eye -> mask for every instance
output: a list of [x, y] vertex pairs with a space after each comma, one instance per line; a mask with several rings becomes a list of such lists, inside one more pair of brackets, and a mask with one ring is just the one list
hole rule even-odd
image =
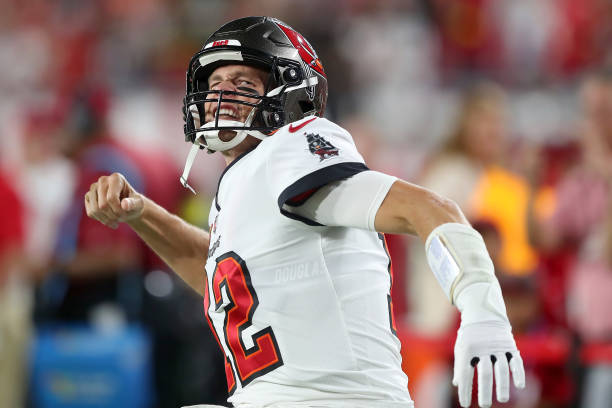
[[255, 84], [251, 81], [247, 79], [239, 79], [238, 81], [238, 85], [249, 85], [254, 86]]

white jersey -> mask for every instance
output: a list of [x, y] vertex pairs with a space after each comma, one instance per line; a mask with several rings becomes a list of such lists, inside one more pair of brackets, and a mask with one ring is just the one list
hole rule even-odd
[[325, 119], [309, 117], [284, 127], [230, 164], [222, 174], [210, 216], [210, 244], [206, 266], [207, 288], [204, 303], [208, 320], [226, 357], [225, 365], [230, 396], [228, 401], [239, 407], [281, 406], [362, 407], [413, 407], [407, 388], [407, 378], [401, 369], [400, 344], [393, 327], [390, 294], [390, 262], [382, 234], [355, 228], [327, 227], [288, 211], [286, 206], [300, 206], [317, 187], [346, 178], [367, 169], [348, 132]]

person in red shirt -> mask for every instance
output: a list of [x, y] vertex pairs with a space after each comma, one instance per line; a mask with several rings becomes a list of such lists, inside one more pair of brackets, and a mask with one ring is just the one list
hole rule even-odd
[[0, 288], [2, 288], [8, 274], [16, 260], [16, 256], [23, 243], [24, 233], [23, 207], [20, 198], [12, 185], [8, 176], [4, 173], [0, 172], [0, 253]]
[[62, 138], [62, 151], [75, 163], [77, 178], [72, 202], [62, 220], [58, 233], [54, 256], [53, 273], [42, 288], [55, 295], [41, 297], [48, 301], [41, 309], [53, 319], [87, 321], [95, 307], [103, 303], [117, 304], [131, 318], [136, 317], [138, 307], [133, 300], [136, 296], [128, 295], [125, 300], [119, 296], [126, 287], [132, 285], [131, 290], [139, 291], [138, 284], [142, 270], [142, 246], [135, 235], [125, 227], [111, 233], [87, 219], [82, 208], [80, 196], [87, 191], [91, 182], [109, 169], [124, 169], [133, 182], [145, 188], [142, 176], [128, 150], [119, 144], [110, 136], [106, 121], [109, 99], [104, 90], [84, 89], [69, 99]]
[[10, 296], [12, 288], [9, 284], [11, 275], [20, 272], [19, 268], [23, 257], [21, 256], [24, 237], [24, 211], [22, 203], [9, 175], [0, 170], [0, 406], [12, 407], [23, 406], [26, 359], [26, 346], [29, 334], [29, 317], [15, 296]]

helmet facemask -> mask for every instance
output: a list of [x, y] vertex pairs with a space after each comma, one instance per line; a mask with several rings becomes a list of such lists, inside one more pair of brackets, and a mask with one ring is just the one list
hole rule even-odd
[[[227, 150], [237, 146], [248, 134], [261, 140], [287, 123], [284, 108], [289, 93], [295, 90], [315, 85], [317, 81], [317, 77], [304, 79], [302, 67], [294, 61], [284, 61], [278, 58], [272, 58], [269, 64], [264, 64], [256, 58], [250, 58], [251, 63], [245, 61], [243, 64], [260, 68], [264, 65], [269, 73], [265, 86], [264, 94], [260, 95], [251, 89], [238, 87], [236, 91], [208, 89], [208, 78], [213, 71], [220, 66], [233, 64], [241, 62], [230, 60], [202, 66], [199, 61], [206, 60], [201, 56], [209, 49], [194, 55], [187, 74], [188, 92], [184, 99], [183, 111], [185, 122], [185, 135], [186, 141], [198, 144], [210, 152]], [[221, 108], [222, 104], [229, 104], [247, 106], [251, 110], [245, 122], [220, 119]], [[206, 114], [206, 104], [216, 104], [214, 119], [206, 123], [201, 123]], [[232, 131], [237, 133], [231, 141], [223, 142], [219, 137], [219, 132]], [[209, 52], [207, 58], [214, 57], [213, 53]], [[248, 98], [248, 100], [237, 99], [237, 97]]]
[[[265, 128], [253, 123], [256, 114], [259, 110], [258, 106], [261, 101], [251, 102], [235, 99], [236, 95], [250, 98], [254, 98], [254, 94], [243, 92], [220, 90], [222, 91], [203, 91], [204, 99], [184, 105], [188, 110], [186, 122], [190, 129], [185, 135], [191, 138], [191, 142], [207, 149], [211, 153], [217, 151], [225, 151], [234, 148], [239, 144], [249, 135], [261, 139], [265, 138]], [[250, 110], [245, 122], [220, 118], [222, 110], [220, 105], [228, 103], [247, 106]], [[217, 104], [213, 120], [202, 124], [202, 118], [205, 118], [205, 106], [208, 102]], [[221, 134], [228, 132], [236, 133], [230, 140], [224, 141]]]

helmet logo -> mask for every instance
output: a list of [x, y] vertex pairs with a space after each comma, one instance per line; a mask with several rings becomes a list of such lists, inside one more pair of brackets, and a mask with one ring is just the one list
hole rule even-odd
[[313, 69], [325, 77], [326, 77], [323, 67], [315, 51], [303, 36], [294, 30], [277, 22], [277, 24], [285, 34], [297, 50], [301, 58], [307, 66]]
[[232, 39], [228, 39], [226, 40], [217, 40], [209, 43], [205, 45], [204, 49], [205, 49], [222, 46], [240, 46], [241, 44], [238, 40]]

